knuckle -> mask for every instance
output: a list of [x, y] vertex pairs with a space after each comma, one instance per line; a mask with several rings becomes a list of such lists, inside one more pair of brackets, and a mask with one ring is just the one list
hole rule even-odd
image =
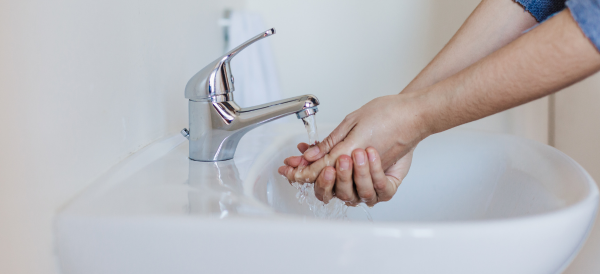
[[355, 207], [359, 205], [361, 201], [357, 198], [358, 199], [355, 199], [346, 203], [348, 204], [346, 205], [350, 206]]
[[320, 144], [324, 150], [328, 151], [334, 146], [336, 142], [335, 141], [331, 135], [330, 135], [326, 137]]
[[379, 195], [379, 200], [382, 201], [388, 201], [392, 199], [395, 193], [396, 192], [385, 192]]
[[366, 203], [368, 207], [372, 207], [376, 205], [378, 202], [379, 201], [375, 201], [375, 202]]
[[342, 192], [338, 193], [336, 191], [336, 197], [341, 200], [344, 201], [349, 201], [351, 200], [351, 196], [346, 193]]
[[361, 179], [370, 178], [370, 174], [369, 170], [365, 167], [358, 167], [356, 168], [355, 169], [355, 176], [356, 176]]
[[368, 191], [368, 192], [361, 193], [360, 195], [361, 199], [367, 200], [369, 201], [373, 200], [376, 196], [375, 192]]
[[381, 180], [375, 180], [373, 183], [374, 189], [378, 191], [384, 191], [386, 186], [386, 182]]
[[315, 195], [322, 195], [320, 194], [324, 192], [324, 190], [320, 183], [318, 182], [316, 182], [314, 187]]
[[351, 114], [348, 114], [344, 117], [343, 122], [349, 122], [353, 120], [353, 113], [349, 113]]
[[347, 183], [351, 181], [352, 181], [352, 177], [353, 175], [352, 170], [348, 169], [347, 170], [343, 170], [339, 171], [339, 177], [341, 182], [342, 180], [342, 183]]
[[296, 177], [292, 170], [290, 169], [288, 169], [287, 173], [286, 171], [286, 176], [288, 179], [289, 180], [293, 181], [297, 181], [296, 178]]
[[340, 177], [340, 181], [342, 184], [349, 185], [353, 183], [354, 182], [353, 180], [352, 173], [346, 173], [341, 176]]
[[350, 113], [345, 116], [345, 120], [349, 121], [353, 121], [355, 120], [357, 115], [357, 111], [356, 110]]
[[331, 189], [333, 187], [334, 183], [334, 181], [330, 181], [324, 180], [324, 182], [322, 184], [325, 189]]
[[379, 201], [385, 202], [391, 200], [392, 196], [387, 195], [385, 196], [381, 196], [379, 197]]

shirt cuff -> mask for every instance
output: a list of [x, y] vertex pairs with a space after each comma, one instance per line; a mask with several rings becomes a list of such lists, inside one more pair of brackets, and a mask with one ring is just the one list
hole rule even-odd
[[594, 44], [596, 48], [600, 51], [600, 0], [569, 0], [566, 4], [575, 20], [587, 38]]
[[513, 0], [517, 3], [523, 6], [525, 10], [531, 14], [538, 22], [542, 22], [555, 13], [560, 11], [564, 9], [565, 5], [565, 0]]

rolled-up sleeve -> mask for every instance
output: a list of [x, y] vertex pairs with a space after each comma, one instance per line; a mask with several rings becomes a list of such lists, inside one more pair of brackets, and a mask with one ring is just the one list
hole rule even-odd
[[600, 52], [600, 0], [569, 0], [566, 4], [570, 11], [573, 17], [583, 32], [594, 45]]
[[523, 6], [539, 23], [545, 20], [550, 16], [557, 12], [562, 11], [565, 7], [565, 0], [513, 0]]

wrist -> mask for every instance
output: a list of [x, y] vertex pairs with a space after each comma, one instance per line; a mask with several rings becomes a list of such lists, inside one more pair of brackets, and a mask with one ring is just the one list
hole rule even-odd
[[396, 106], [398, 107], [397, 112], [402, 118], [397, 121], [401, 123], [398, 128], [401, 131], [397, 134], [403, 135], [407, 144], [412, 143], [416, 144], [430, 135], [435, 133], [436, 128], [433, 123], [436, 120], [432, 118], [432, 112], [430, 111], [431, 103], [427, 97], [423, 90], [413, 90], [412, 92], [408, 93], [403, 92], [394, 96], [398, 100]]
[[446, 130], [444, 126], [446, 123], [447, 119], [443, 117], [441, 112], [443, 104], [444, 96], [434, 96], [431, 91], [430, 87], [411, 93], [411, 110], [414, 114], [414, 123], [417, 127], [418, 132], [420, 132], [420, 140], [424, 139], [429, 136]]

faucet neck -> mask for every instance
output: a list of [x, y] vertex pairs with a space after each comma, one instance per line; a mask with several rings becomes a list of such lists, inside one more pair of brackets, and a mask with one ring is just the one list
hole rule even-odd
[[314, 115], [320, 102], [312, 95], [304, 95], [247, 108], [242, 108], [233, 101], [214, 102], [189, 100], [189, 131], [184, 132], [190, 142], [190, 159], [200, 161], [222, 161], [232, 159], [240, 139], [250, 130], [263, 124], [295, 113], [299, 119], [309, 115]]

